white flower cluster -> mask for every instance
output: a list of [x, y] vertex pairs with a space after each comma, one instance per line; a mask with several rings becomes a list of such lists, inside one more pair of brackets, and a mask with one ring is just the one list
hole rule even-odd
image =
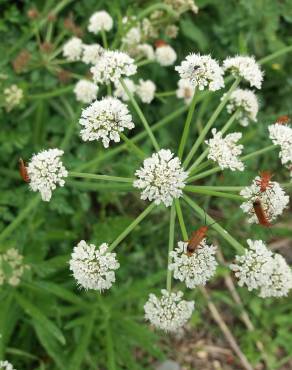
[[9, 87], [4, 89], [5, 107], [6, 111], [9, 112], [14, 108], [19, 105], [23, 97], [23, 90], [16, 85], [14, 84]]
[[74, 91], [77, 101], [79, 101], [85, 103], [90, 103], [97, 98], [98, 89], [97, 85], [87, 80], [79, 80], [75, 86]]
[[163, 203], [167, 207], [171, 205], [174, 198], [178, 198], [182, 196], [182, 190], [185, 185], [185, 181], [188, 175], [181, 167], [181, 163], [178, 157], [172, 157], [175, 155], [169, 150], [161, 149], [158, 153], [154, 153], [150, 158], [145, 159], [141, 168], [134, 173], [139, 178], [133, 182], [133, 186], [142, 190], [141, 195], [141, 199], [145, 200], [147, 199], [151, 201], [154, 200], [155, 204]]
[[25, 270], [30, 267], [23, 263], [23, 255], [19, 254], [18, 250], [14, 248], [10, 248], [4, 253], [0, 255], [0, 286], [7, 282], [10, 286], [15, 286], [19, 285], [22, 276]]
[[113, 25], [113, 20], [109, 13], [103, 10], [101, 11], [95, 12], [90, 18], [89, 20], [88, 31], [92, 33], [97, 34], [101, 31], [109, 31], [112, 29]]
[[260, 90], [262, 84], [263, 78], [263, 73], [252, 55], [251, 57], [248, 56], [236, 56], [234, 57], [229, 57], [224, 60], [223, 65], [224, 70], [230, 70], [233, 75], [237, 77], [240, 77], [249, 82], [250, 86], [254, 86]]
[[116, 258], [116, 253], [108, 252], [108, 245], [105, 243], [101, 244], [97, 250], [95, 244], [87, 244], [83, 239], [74, 247], [69, 264], [74, 277], [80, 286], [86, 289], [92, 289], [101, 291], [110, 288], [115, 281], [115, 274], [114, 270], [118, 269], [120, 266]]
[[179, 74], [181, 79], [186, 79], [196, 88], [203, 91], [206, 87], [211, 91], [215, 91], [220, 89], [224, 87], [223, 70], [219, 65], [216, 60], [212, 59], [209, 55], [191, 54], [186, 57], [186, 58], [181, 64], [180, 66], [176, 66], [175, 69]]
[[80, 133], [83, 141], [101, 140], [105, 148], [108, 148], [110, 141], [118, 142], [120, 141], [120, 137], [119, 133], [124, 131], [125, 128], [130, 129], [134, 129], [134, 124], [132, 121], [132, 117], [129, 112], [127, 106], [117, 99], [111, 97], [107, 97], [99, 101], [95, 101], [88, 107], [83, 110], [79, 122], [81, 126], [83, 126]]
[[279, 156], [281, 160], [282, 164], [283, 164], [287, 165], [292, 164], [292, 129], [289, 125], [285, 125], [276, 123], [276, 124], [271, 125], [268, 127], [269, 131], [269, 136], [273, 143], [273, 144], [281, 146], [280, 147], [280, 151]]
[[158, 63], [162, 66], [168, 66], [173, 65], [177, 58], [177, 55], [174, 49], [169, 45], [164, 45], [157, 47], [155, 51], [155, 58]]
[[27, 168], [28, 173], [30, 181], [30, 186], [33, 191], [39, 191], [43, 200], [45, 201], [49, 201], [52, 195], [52, 191], [56, 189], [56, 185], [63, 187], [65, 183], [64, 178], [68, 176], [68, 173], [60, 159], [64, 152], [58, 149], [50, 149], [41, 152], [33, 156]]
[[145, 314], [145, 318], [151, 322], [155, 327], [163, 330], [167, 332], [175, 332], [184, 325], [191, 316], [194, 309], [194, 301], [186, 301], [182, 299], [183, 293], [180, 291], [176, 293], [168, 291], [163, 289], [161, 292], [162, 295], [160, 299], [155, 294], [150, 294], [148, 300], [144, 306]]
[[[242, 126], [247, 127], [250, 121], [257, 122], [257, 115], [259, 107], [257, 98], [255, 94], [251, 90], [245, 89], [235, 89], [230, 96], [229, 101], [226, 107], [229, 114], [233, 113], [237, 110], [239, 110], [238, 120]], [[221, 99], [222, 101], [226, 95], [224, 94]]]
[[259, 221], [256, 215], [253, 204], [257, 200], [261, 202], [261, 206], [269, 223], [274, 220], [283, 213], [289, 202], [289, 196], [287, 196], [279, 184], [278, 182], [270, 181], [269, 185], [265, 191], [260, 192], [260, 177], [256, 177], [250, 186], [248, 186], [241, 190], [240, 194], [247, 200], [239, 207], [250, 216], [248, 220], [249, 223], [258, 223]]
[[217, 265], [217, 262], [215, 258], [216, 248], [215, 246], [207, 244], [204, 238], [197, 249], [190, 256], [187, 254], [187, 250], [188, 242], [179, 241], [176, 249], [170, 253], [172, 260], [171, 264], [169, 266], [169, 270], [173, 271], [174, 278], [184, 282], [188, 288], [194, 288], [198, 285], [205, 285], [206, 283], [215, 273]]
[[82, 60], [85, 64], [90, 64], [95, 65], [103, 54], [105, 50], [103, 47], [98, 44], [94, 44], [86, 45], [84, 43], [83, 47]]
[[198, 6], [194, 3], [196, 2], [192, 0], [164, 0], [165, 3], [170, 6], [176, 11], [179, 13], [182, 13], [187, 11], [190, 10], [194, 13], [197, 14], [199, 10]]
[[195, 91], [195, 89], [192, 83], [187, 79], [180, 79], [178, 82], [178, 88], [176, 91], [176, 96], [181, 99], [184, 99], [184, 101], [186, 104], [190, 104], [194, 95]]
[[[128, 95], [124, 89], [121, 83], [118, 81], [115, 85], [114, 96], [123, 100], [123, 101], [127, 101], [130, 99]], [[126, 85], [131, 94], [134, 94], [136, 90], [136, 86], [134, 82], [130, 79], [126, 78], [125, 77], [124, 82]]]
[[63, 49], [63, 54], [65, 58], [69, 61], [79, 61], [81, 58], [83, 47], [82, 41], [80, 38], [76, 37], [72, 37], [71, 39], [64, 44]]
[[123, 52], [117, 51], [105, 51], [94, 66], [90, 70], [93, 75], [93, 78], [96, 83], [103, 83], [107, 84], [111, 82], [117, 83], [121, 77], [126, 76], [130, 76], [136, 73], [138, 67], [134, 64], [134, 60], [130, 56]]
[[239, 145], [235, 144], [242, 138], [242, 134], [237, 132], [229, 134], [224, 138], [222, 137], [222, 133], [215, 130], [217, 129], [212, 129], [213, 138], [206, 141], [206, 143], [209, 147], [209, 151], [208, 158], [218, 163], [221, 169], [229, 168], [233, 171], [237, 170], [242, 171], [244, 170], [244, 165], [242, 161], [237, 157], [242, 153], [243, 145]]
[[154, 98], [156, 89], [156, 85], [150, 80], [145, 80], [141, 79], [140, 78], [139, 83], [137, 86], [136, 93], [139, 97], [143, 103], [145, 103], [150, 104]]
[[139, 44], [136, 48], [137, 57], [138, 56], [143, 56], [147, 59], [152, 60], [155, 58], [154, 50], [152, 46], [149, 44], [143, 43], [145, 44]]
[[0, 361], [0, 369], [3, 370], [17, 370], [15, 369], [14, 369], [13, 365], [7, 361]]
[[127, 47], [132, 46], [134, 46], [140, 43], [142, 37], [140, 28], [138, 26], [136, 27], [132, 27], [126, 34], [122, 39], [123, 46], [125, 46], [126, 44]]
[[259, 289], [259, 296], [263, 298], [272, 297], [281, 297], [286, 296], [291, 288], [292, 290], [292, 273], [290, 268], [283, 257], [278, 254], [274, 254], [268, 250], [265, 244], [260, 240], [247, 240], [249, 247], [242, 256], [236, 256], [235, 263], [230, 265], [231, 270], [235, 271], [235, 276], [239, 279], [238, 284], [241, 286], [247, 285], [248, 290]]

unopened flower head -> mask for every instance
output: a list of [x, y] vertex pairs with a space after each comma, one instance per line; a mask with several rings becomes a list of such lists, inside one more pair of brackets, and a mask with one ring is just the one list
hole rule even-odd
[[196, 88], [200, 90], [204, 90], [206, 88], [212, 91], [218, 90], [224, 87], [223, 73], [223, 69], [221, 68], [216, 60], [212, 59], [210, 55], [190, 54], [186, 58], [181, 64], [180, 66], [176, 66], [175, 69], [179, 74], [181, 79], [186, 79]]
[[[245, 127], [248, 126], [250, 121], [257, 122], [257, 115], [259, 107], [257, 98], [255, 94], [251, 90], [245, 89], [235, 89], [230, 96], [227, 106], [226, 107], [229, 114], [233, 113], [238, 110], [239, 111], [238, 115], [238, 119], [241, 125]], [[226, 95], [224, 94], [221, 99], [222, 101]]]
[[140, 28], [138, 27], [132, 27], [126, 34], [122, 39], [122, 41], [123, 45], [130, 46], [136, 45], [140, 43], [141, 41], [141, 37], [142, 37]]
[[103, 10], [101, 11], [95, 12], [90, 18], [89, 20], [88, 31], [92, 33], [97, 34], [101, 31], [109, 31], [112, 29], [113, 25], [113, 20], [109, 13]]
[[167, 37], [175, 39], [177, 37], [179, 30], [179, 28], [175, 25], [174, 24], [166, 26], [165, 30], [165, 34]]
[[115, 281], [115, 274], [114, 270], [118, 269], [120, 266], [116, 258], [116, 253], [108, 252], [108, 245], [105, 243], [101, 244], [97, 250], [95, 244], [87, 244], [83, 239], [75, 246], [69, 263], [70, 265], [70, 269], [79, 286], [88, 289], [92, 289], [101, 291], [110, 288]]
[[169, 45], [162, 45], [164, 46], [157, 47], [155, 51], [155, 57], [158, 63], [162, 66], [168, 66], [173, 65], [177, 58], [177, 55], [174, 49]]
[[7, 361], [0, 361], [0, 370], [16, 370], [13, 366], [12, 364]]
[[282, 164], [287, 164], [291, 163], [292, 165], [292, 128], [288, 125], [279, 124], [275, 123], [277, 124], [270, 125], [268, 129], [269, 129], [269, 134], [271, 141], [272, 139], [273, 144], [281, 146], [280, 147], [280, 151], [279, 156], [281, 160]]
[[194, 309], [194, 301], [186, 301], [182, 299], [183, 293], [180, 291], [176, 293], [174, 292], [169, 292], [163, 289], [161, 292], [161, 296], [159, 299], [155, 294], [150, 294], [148, 300], [144, 306], [145, 316], [146, 320], [148, 320], [157, 328], [163, 330], [167, 332], [174, 332], [181, 328], [190, 318]]
[[30, 181], [30, 186], [33, 191], [39, 191], [43, 200], [45, 201], [49, 201], [52, 195], [52, 191], [55, 190], [57, 185], [63, 187], [65, 183], [64, 178], [68, 177], [68, 173], [60, 159], [64, 152], [58, 149], [49, 149], [34, 155], [28, 165], [27, 169]]
[[238, 145], [237, 142], [242, 138], [242, 134], [238, 132], [232, 133], [227, 135], [223, 139], [221, 131], [217, 132], [216, 129], [212, 129], [213, 138], [206, 141], [206, 143], [209, 147], [209, 151], [208, 158], [218, 163], [221, 169], [229, 168], [233, 171], [237, 170], [242, 171], [244, 170], [244, 163], [238, 158], [241, 154], [243, 149], [243, 145]]
[[229, 57], [224, 60], [223, 64], [224, 70], [230, 70], [232, 74], [236, 77], [240, 77], [247, 81], [250, 85], [260, 89], [262, 84], [263, 78], [263, 73], [260, 68], [258, 64], [253, 56], [237, 56], [233, 57]]
[[127, 106], [117, 99], [112, 97], [107, 97], [99, 101], [95, 101], [88, 107], [83, 110], [79, 122], [82, 127], [81, 132], [81, 136], [83, 141], [101, 140], [106, 149], [109, 145], [110, 141], [119, 142], [120, 140], [120, 132], [123, 132], [125, 128], [130, 129], [134, 129], [134, 124], [132, 120], [132, 117], [129, 112]]
[[95, 65], [98, 61], [104, 52], [105, 49], [101, 46], [98, 44], [93, 44], [89, 45], [83, 45], [83, 49], [82, 60], [85, 64], [90, 64]]
[[[120, 82], [117, 82], [115, 85], [114, 96], [123, 100], [123, 101], [127, 101], [129, 100], [129, 96], [128, 95]], [[136, 86], [134, 82], [130, 79], [126, 78], [125, 77], [124, 82], [126, 85], [131, 94], [134, 94], [136, 90]]]
[[4, 284], [5, 282], [12, 286], [16, 286], [19, 285], [22, 276], [25, 270], [29, 268], [29, 266], [23, 263], [23, 256], [19, 253], [17, 249], [13, 248], [9, 248], [4, 254], [0, 254], [0, 286]]
[[289, 202], [289, 196], [287, 196], [279, 184], [278, 182], [270, 181], [269, 185], [266, 190], [261, 192], [260, 183], [260, 177], [256, 177], [253, 181], [251, 185], [244, 188], [240, 193], [246, 200], [240, 207], [246, 213], [250, 216], [248, 220], [249, 223], [258, 223], [259, 221], [255, 213], [253, 203], [256, 201], [260, 201], [261, 206], [269, 223], [276, 219], [280, 215], [282, 214], [284, 210], [287, 206]]
[[9, 87], [4, 89], [5, 104], [5, 108], [7, 112], [9, 112], [19, 105], [23, 97], [23, 90], [16, 85], [14, 84]]
[[205, 285], [208, 280], [210, 280], [215, 273], [217, 265], [217, 262], [215, 258], [216, 248], [215, 246], [207, 244], [204, 238], [197, 249], [190, 255], [187, 254], [187, 250], [188, 242], [179, 241], [176, 249], [170, 253], [172, 260], [171, 265], [170, 263], [169, 268], [173, 273], [174, 278], [184, 282], [188, 288], [194, 288], [198, 285]]
[[98, 83], [105, 83], [107, 84], [111, 81], [117, 83], [121, 77], [126, 76], [130, 76], [136, 73], [137, 67], [134, 63], [134, 60], [130, 56], [123, 52], [117, 51], [106, 51], [100, 58], [97, 62], [95, 66], [91, 67], [90, 71], [92, 72], [94, 81]]
[[136, 48], [138, 57], [139, 56], [143, 56], [147, 58], [149, 60], [153, 60], [155, 56], [153, 47], [149, 44], [143, 43], [145, 44], [138, 44]]
[[164, 0], [165, 3], [173, 8], [176, 12], [181, 13], [185, 12], [189, 10], [196, 14], [197, 14], [199, 9], [197, 5], [195, 4], [194, 0]]
[[247, 240], [248, 246], [249, 244], [249, 249], [246, 249], [244, 254], [240, 256], [236, 256], [235, 263], [230, 265], [230, 269], [235, 272], [235, 276], [238, 278], [238, 282], [239, 286], [247, 286], [248, 290], [258, 289], [266, 285], [269, 281], [273, 268], [273, 261], [272, 252], [268, 250], [265, 244], [260, 240]]
[[139, 83], [137, 86], [136, 93], [139, 97], [143, 103], [145, 103], [150, 104], [154, 98], [156, 89], [156, 87], [155, 83], [150, 80], [145, 80], [141, 79], [140, 78]]
[[77, 61], [81, 59], [81, 55], [83, 50], [83, 47], [82, 40], [76, 37], [72, 37], [69, 41], [64, 44], [63, 49], [63, 54], [65, 58], [69, 61]]
[[178, 82], [178, 88], [176, 91], [176, 96], [181, 99], [182, 98], [186, 104], [190, 104], [194, 95], [195, 91], [193, 84], [187, 79], [180, 79]]
[[181, 163], [178, 157], [174, 157], [174, 154], [169, 150], [161, 149], [158, 153], [154, 153], [150, 158], [145, 159], [141, 168], [134, 173], [138, 179], [134, 181], [134, 187], [141, 189], [141, 199], [145, 200], [147, 199], [151, 201], [154, 200], [155, 204], [164, 203], [167, 207], [171, 205], [174, 199], [182, 196], [182, 190], [185, 185], [185, 181], [188, 175], [181, 167]]
[[75, 86], [74, 91], [77, 101], [79, 101], [85, 103], [90, 103], [97, 98], [98, 86], [95, 84], [87, 80], [79, 80]]

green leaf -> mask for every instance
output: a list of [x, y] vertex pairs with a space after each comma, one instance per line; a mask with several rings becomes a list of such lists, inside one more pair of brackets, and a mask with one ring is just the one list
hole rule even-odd
[[189, 19], [180, 20], [181, 30], [185, 37], [186, 37], [193, 41], [197, 44], [197, 48], [203, 51], [207, 50], [208, 46], [208, 39], [205, 34], [201, 31], [199, 27], [198, 27]]

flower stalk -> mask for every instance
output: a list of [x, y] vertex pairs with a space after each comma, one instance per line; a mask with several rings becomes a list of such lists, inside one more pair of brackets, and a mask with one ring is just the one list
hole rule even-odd
[[[176, 212], [175, 205], [173, 204], [170, 211], [170, 216], [169, 235], [168, 254], [168, 266], [169, 268], [169, 266], [171, 262], [171, 258], [170, 254], [173, 250], [174, 246], [174, 234], [175, 224]], [[171, 285], [172, 275], [172, 271], [168, 269], [167, 270], [167, 276], [166, 287], [168, 291], [171, 291]]]

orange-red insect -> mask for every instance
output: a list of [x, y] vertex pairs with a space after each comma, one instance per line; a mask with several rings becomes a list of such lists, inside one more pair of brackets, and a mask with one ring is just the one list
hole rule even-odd
[[256, 215], [258, 219], [260, 225], [267, 227], [271, 227], [271, 223], [270, 223], [259, 199], [256, 199], [253, 203], [253, 207]]
[[280, 124], [284, 125], [289, 123], [290, 121], [290, 117], [287, 115], [283, 115], [279, 117], [278, 117], [276, 121], [277, 124]]
[[256, 184], [260, 187], [260, 192], [265, 192], [267, 189], [272, 187], [271, 181], [270, 181], [273, 175], [270, 171], [263, 171], [258, 175], [260, 175], [260, 179], [258, 180], [256, 180]]
[[19, 160], [19, 171], [22, 178], [25, 182], [29, 182], [30, 181], [29, 176], [27, 171], [27, 167], [26, 167], [24, 162], [21, 157]]
[[208, 226], [201, 226], [199, 229], [193, 232], [192, 232], [190, 240], [186, 241], [188, 242], [187, 249], [187, 255], [190, 256], [194, 253], [194, 252], [199, 246], [202, 241], [206, 236], [208, 230]]
[[168, 45], [167, 44], [164, 40], [160, 39], [158, 40], [156, 40], [155, 43], [155, 47], [158, 48], [164, 46]]

